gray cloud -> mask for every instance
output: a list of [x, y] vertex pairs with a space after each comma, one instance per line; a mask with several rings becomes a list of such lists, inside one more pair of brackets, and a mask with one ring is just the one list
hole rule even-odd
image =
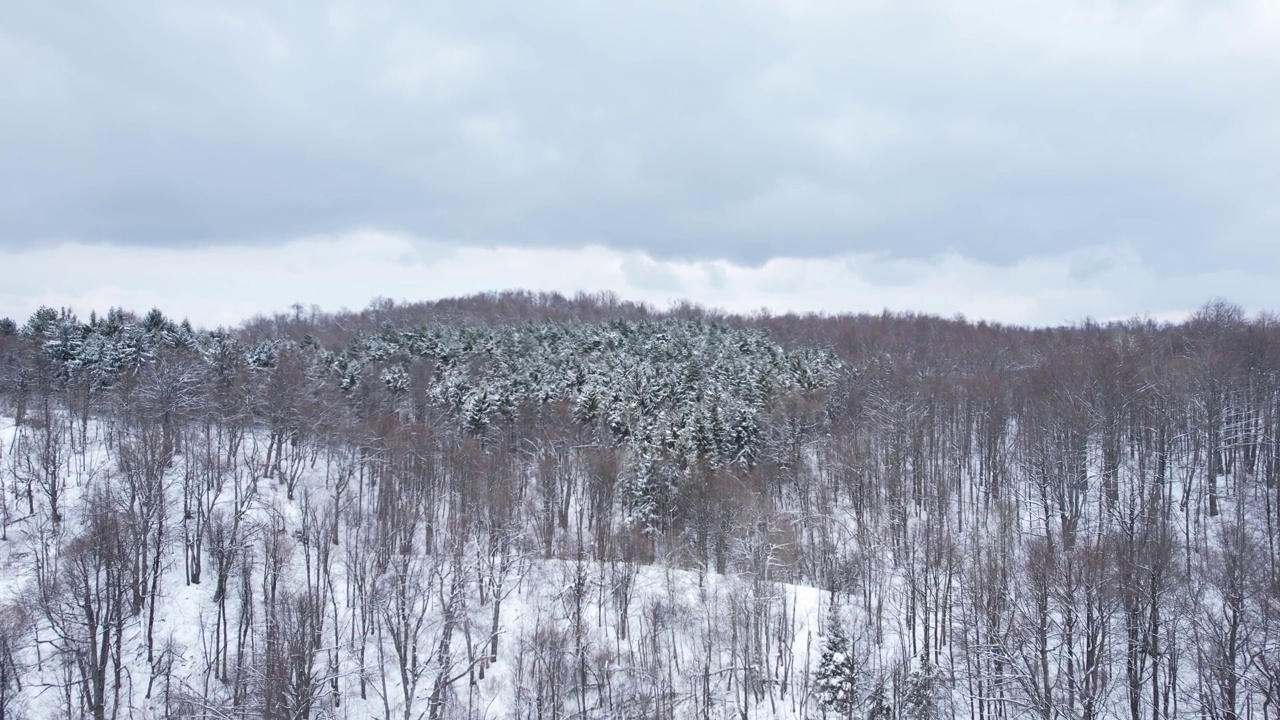
[[1280, 187], [1280, 94], [1280, 19], [1263, 4], [983, 0], [958, 7], [938, 0], [873, 1], [775, 0], [627, 3], [477, 1], [469, 3], [228, 1], [177, 4], [156, 2], [26, 3], [9, 9], [0, 27], [0, 239], [11, 247], [63, 239], [166, 246], [269, 242], [368, 227], [474, 246], [576, 247], [595, 243], [663, 258], [724, 258], [755, 264], [777, 255], [812, 256], [870, 252], [908, 259], [954, 254], [997, 265], [1099, 245], [1128, 248], [1164, 272], [1280, 260], [1274, 187]]

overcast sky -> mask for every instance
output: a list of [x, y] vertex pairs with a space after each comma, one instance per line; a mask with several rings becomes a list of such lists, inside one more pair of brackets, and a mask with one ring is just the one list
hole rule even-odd
[[1280, 305], [1280, 4], [1272, 0], [965, 0], [472, 1], [70, 1], [8, 4], [0, 21], [0, 314], [24, 318], [39, 305], [151, 307], [213, 325], [300, 303], [331, 309], [364, 306], [375, 296], [415, 300], [493, 289], [611, 290], [657, 305], [682, 297], [735, 310], [918, 311], [1038, 324], [1139, 315], [1175, 317], [1219, 295], [1255, 311]]

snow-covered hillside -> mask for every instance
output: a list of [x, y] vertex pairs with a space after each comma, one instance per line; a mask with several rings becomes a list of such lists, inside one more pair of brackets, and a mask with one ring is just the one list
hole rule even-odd
[[[317, 452], [305, 466], [291, 501], [277, 478], [263, 475], [265, 445], [247, 434], [235, 452], [193, 432], [171, 465], [152, 478], [124, 458], [146, 444], [125, 428], [94, 420], [76, 430], [58, 414], [61, 523], [50, 522], [48, 497], [36, 497], [33, 515], [24, 496], [6, 493], [6, 539], [0, 543], [0, 595], [9, 669], [18, 671], [4, 717], [94, 716], [96, 699], [107, 717], [472, 717], [807, 717], [818, 711], [815, 682], [829, 602], [817, 589], [778, 582], [768, 538], [736, 548], [755, 570], [724, 575], [671, 558], [596, 560], [590, 536], [560, 539], [548, 558], [526, 528], [493, 526], [490, 518], [450, 518], [446, 502], [412, 518], [412, 497], [378, 498], [396, 480], [363, 481], [340, 452]], [[43, 420], [18, 428], [9, 416], [0, 421], [8, 490], [45, 446], [35, 447], [48, 431]], [[191, 558], [198, 552], [204, 565], [197, 581]], [[197, 508], [182, 504], [192, 483]], [[476, 522], [484, 543], [460, 523]]]
[[1036, 332], [916, 318], [764, 319], [780, 334], [832, 337], [834, 351], [774, 344], [760, 328], [683, 318], [501, 325], [346, 328], [342, 323], [211, 333], [173, 324], [157, 311], [141, 319], [117, 312], [84, 324], [68, 313], [38, 312], [18, 334], [0, 335], [0, 717], [399, 718], [1040, 718], [1274, 718], [1280, 703], [1280, 328], [1219, 312], [1182, 327], [1135, 325]]

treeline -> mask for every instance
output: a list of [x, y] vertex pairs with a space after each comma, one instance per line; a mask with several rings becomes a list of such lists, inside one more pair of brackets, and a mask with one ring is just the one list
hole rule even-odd
[[[1179, 325], [1145, 321], [1036, 330], [921, 316], [727, 316], [686, 305], [666, 314], [612, 297], [503, 293], [411, 306], [378, 301], [364, 311], [332, 315], [302, 308], [232, 330], [200, 331], [154, 311], [140, 318], [119, 310], [85, 320], [44, 308], [24, 324], [0, 323], [0, 392], [14, 427], [3, 458], [2, 528], [36, 540], [26, 561], [33, 599], [0, 612], [32, 623], [0, 623], [0, 718], [31, 676], [52, 687], [50, 666], [64, 667], [63, 706], [97, 719], [147, 705], [168, 716], [334, 717], [356, 696], [387, 717], [483, 717], [480, 699], [503, 696], [502, 712], [515, 717], [750, 717], [760, 714], [845, 717], [1236, 718], [1280, 716], [1280, 487], [1280, 322], [1216, 301]], [[176, 596], [212, 584], [198, 647], [181, 652], [155, 628]], [[653, 563], [697, 576], [702, 608], [639, 595], [635, 578]], [[555, 607], [511, 618], [512, 593], [539, 572], [557, 587]], [[779, 582], [822, 589], [821, 636], [798, 646], [800, 598]], [[38, 632], [50, 649], [38, 672], [17, 648], [22, 632]], [[708, 590], [721, 575], [739, 584], [722, 596]], [[501, 693], [484, 675], [505, 667]], [[147, 658], [130, 674], [130, 651]]]

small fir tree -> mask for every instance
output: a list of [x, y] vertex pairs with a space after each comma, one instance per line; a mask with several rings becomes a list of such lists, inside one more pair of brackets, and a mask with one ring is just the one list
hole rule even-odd
[[937, 716], [937, 675], [935, 667], [931, 664], [927, 656], [922, 655], [917, 668], [913, 670], [907, 680], [906, 692], [903, 701], [903, 717], [907, 720], [931, 720]]
[[867, 720], [891, 720], [894, 716], [893, 708], [887, 693], [883, 679], [877, 685], [869, 698], [867, 716]]
[[837, 604], [832, 603], [827, 626], [827, 634], [816, 676], [817, 692], [820, 706], [826, 711], [834, 712], [841, 717], [850, 718], [858, 704], [857, 676], [858, 670], [854, 658], [852, 644], [844, 630]]

